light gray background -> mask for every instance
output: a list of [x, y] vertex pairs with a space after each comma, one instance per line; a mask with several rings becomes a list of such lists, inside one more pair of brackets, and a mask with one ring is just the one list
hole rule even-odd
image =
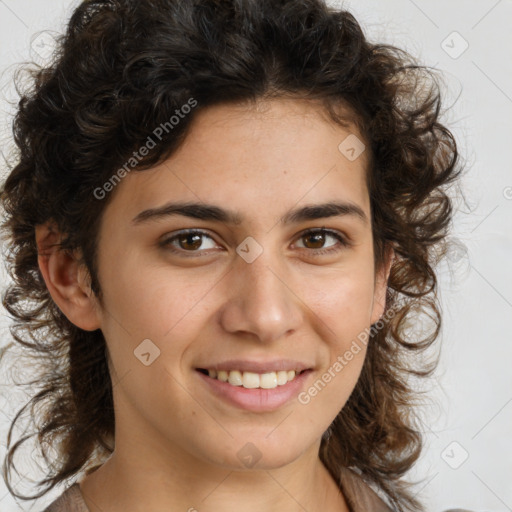
[[[509, 326], [512, 319], [512, 273], [510, 266], [512, 251], [512, 176], [510, 158], [512, 137], [512, 0], [449, 1], [429, 0], [357, 1], [331, 2], [352, 11], [372, 39], [392, 43], [407, 49], [427, 64], [443, 71], [446, 84], [446, 121], [454, 133], [469, 170], [463, 184], [467, 204], [458, 202], [453, 235], [462, 244], [441, 267], [440, 292], [444, 311], [441, 366], [426, 388], [438, 406], [421, 408], [426, 447], [419, 463], [408, 475], [412, 480], [424, 479], [414, 489], [433, 512], [458, 507], [481, 511], [512, 512], [512, 348]], [[12, 108], [8, 102], [15, 98], [12, 82], [13, 65], [28, 59], [40, 59], [49, 40], [45, 30], [61, 30], [75, 3], [68, 0], [0, 0], [0, 147], [4, 152]], [[16, 502], [0, 482], [0, 508], [2, 512], [40, 510], [64, 489], [60, 488], [36, 502]], [[20, 404], [12, 389], [3, 385], [0, 397], [0, 457], [4, 455], [7, 420]], [[0, 319], [0, 346], [8, 341], [7, 321], [4, 314]], [[0, 273], [2, 289], [6, 281], [5, 275]]]

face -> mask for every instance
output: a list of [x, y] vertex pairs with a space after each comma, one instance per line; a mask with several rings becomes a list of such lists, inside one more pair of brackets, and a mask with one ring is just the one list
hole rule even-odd
[[[200, 111], [185, 142], [168, 161], [147, 171], [132, 172], [121, 181], [103, 215], [99, 237], [98, 275], [104, 295], [102, 308], [98, 308], [98, 321], [106, 339], [111, 360], [116, 412], [116, 446], [132, 438], [157, 454], [172, 454], [175, 458], [234, 469], [257, 459], [257, 468], [279, 467], [318, 447], [321, 436], [345, 404], [359, 377], [366, 351], [364, 344], [351, 351], [354, 339], [383, 314], [387, 273], [374, 275], [369, 196], [365, 183], [366, 153], [353, 160], [337, 148], [355, 129], [347, 130], [327, 119], [312, 101], [279, 99], [253, 106], [223, 105]], [[307, 370], [287, 383], [292, 370]]]

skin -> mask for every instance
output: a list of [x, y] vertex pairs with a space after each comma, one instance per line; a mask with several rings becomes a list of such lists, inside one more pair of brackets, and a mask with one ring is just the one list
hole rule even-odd
[[[365, 181], [366, 153], [350, 162], [337, 147], [352, 132], [362, 139], [354, 126], [347, 130], [329, 120], [313, 100], [275, 99], [252, 105], [222, 105], [199, 111], [186, 142], [165, 163], [144, 172], [130, 172], [116, 188], [102, 219], [99, 237], [99, 279], [105, 296], [101, 305], [88, 288], [87, 271], [78, 265], [76, 256], [44, 248], [60, 236], [49, 223], [37, 227], [36, 238], [41, 249], [40, 268], [54, 301], [74, 324], [86, 330], [102, 329], [110, 353], [116, 421], [116, 449], [110, 460], [79, 483], [90, 512], [194, 510], [202, 511], [286, 512], [331, 510], [348, 511], [347, 503], [318, 457], [321, 436], [347, 401], [358, 379], [366, 352], [364, 347], [307, 405], [294, 400], [274, 411], [255, 413], [233, 406], [214, 396], [198, 376], [195, 368], [229, 359], [293, 358], [313, 366], [304, 389], [312, 385], [350, 346], [354, 338], [382, 316], [391, 259], [374, 274], [371, 224], [351, 214], [284, 225], [278, 222], [290, 209], [337, 200], [357, 204], [370, 220], [370, 203]], [[209, 203], [238, 212], [244, 219], [237, 225], [174, 216], [135, 225], [131, 220], [143, 210], [177, 200]], [[159, 241], [190, 227], [207, 232], [191, 250], [191, 241], [175, 239], [171, 246], [159, 247]], [[160, 349], [160, 356], [146, 367], [133, 353], [143, 339], [150, 339]], [[236, 253], [236, 248], [250, 235], [264, 250], [251, 264]], [[262, 455], [255, 467], [244, 467], [236, 453], [250, 441]], [[319, 241], [301, 232], [317, 228], [331, 229], [351, 241], [346, 247], [329, 234]], [[314, 256], [320, 249], [339, 249]]]

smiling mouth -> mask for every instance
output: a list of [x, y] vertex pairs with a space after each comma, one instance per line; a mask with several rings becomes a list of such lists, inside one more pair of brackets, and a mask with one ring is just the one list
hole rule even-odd
[[295, 377], [303, 373], [312, 370], [304, 370], [300, 371], [290, 370], [274, 371], [263, 373], [257, 373], [244, 371], [234, 370], [227, 371], [223, 370], [216, 370], [200, 368], [196, 370], [213, 379], [225, 382], [235, 387], [243, 387], [247, 389], [272, 389], [285, 385], [289, 382], [293, 381]]

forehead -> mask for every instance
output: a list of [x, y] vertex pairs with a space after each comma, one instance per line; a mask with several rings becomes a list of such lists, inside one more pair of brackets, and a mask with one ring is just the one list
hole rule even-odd
[[319, 104], [310, 100], [278, 99], [252, 104], [226, 104], [207, 108], [197, 112], [185, 141], [167, 161], [151, 169], [129, 173], [118, 186], [110, 208], [122, 210], [133, 217], [145, 208], [153, 208], [174, 200], [223, 205], [238, 213], [242, 222], [266, 218], [274, 220], [298, 204], [312, 204], [329, 201], [349, 201], [356, 204], [369, 215], [369, 203], [366, 181], [367, 158], [361, 136], [354, 125], [343, 127], [329, 119]]

